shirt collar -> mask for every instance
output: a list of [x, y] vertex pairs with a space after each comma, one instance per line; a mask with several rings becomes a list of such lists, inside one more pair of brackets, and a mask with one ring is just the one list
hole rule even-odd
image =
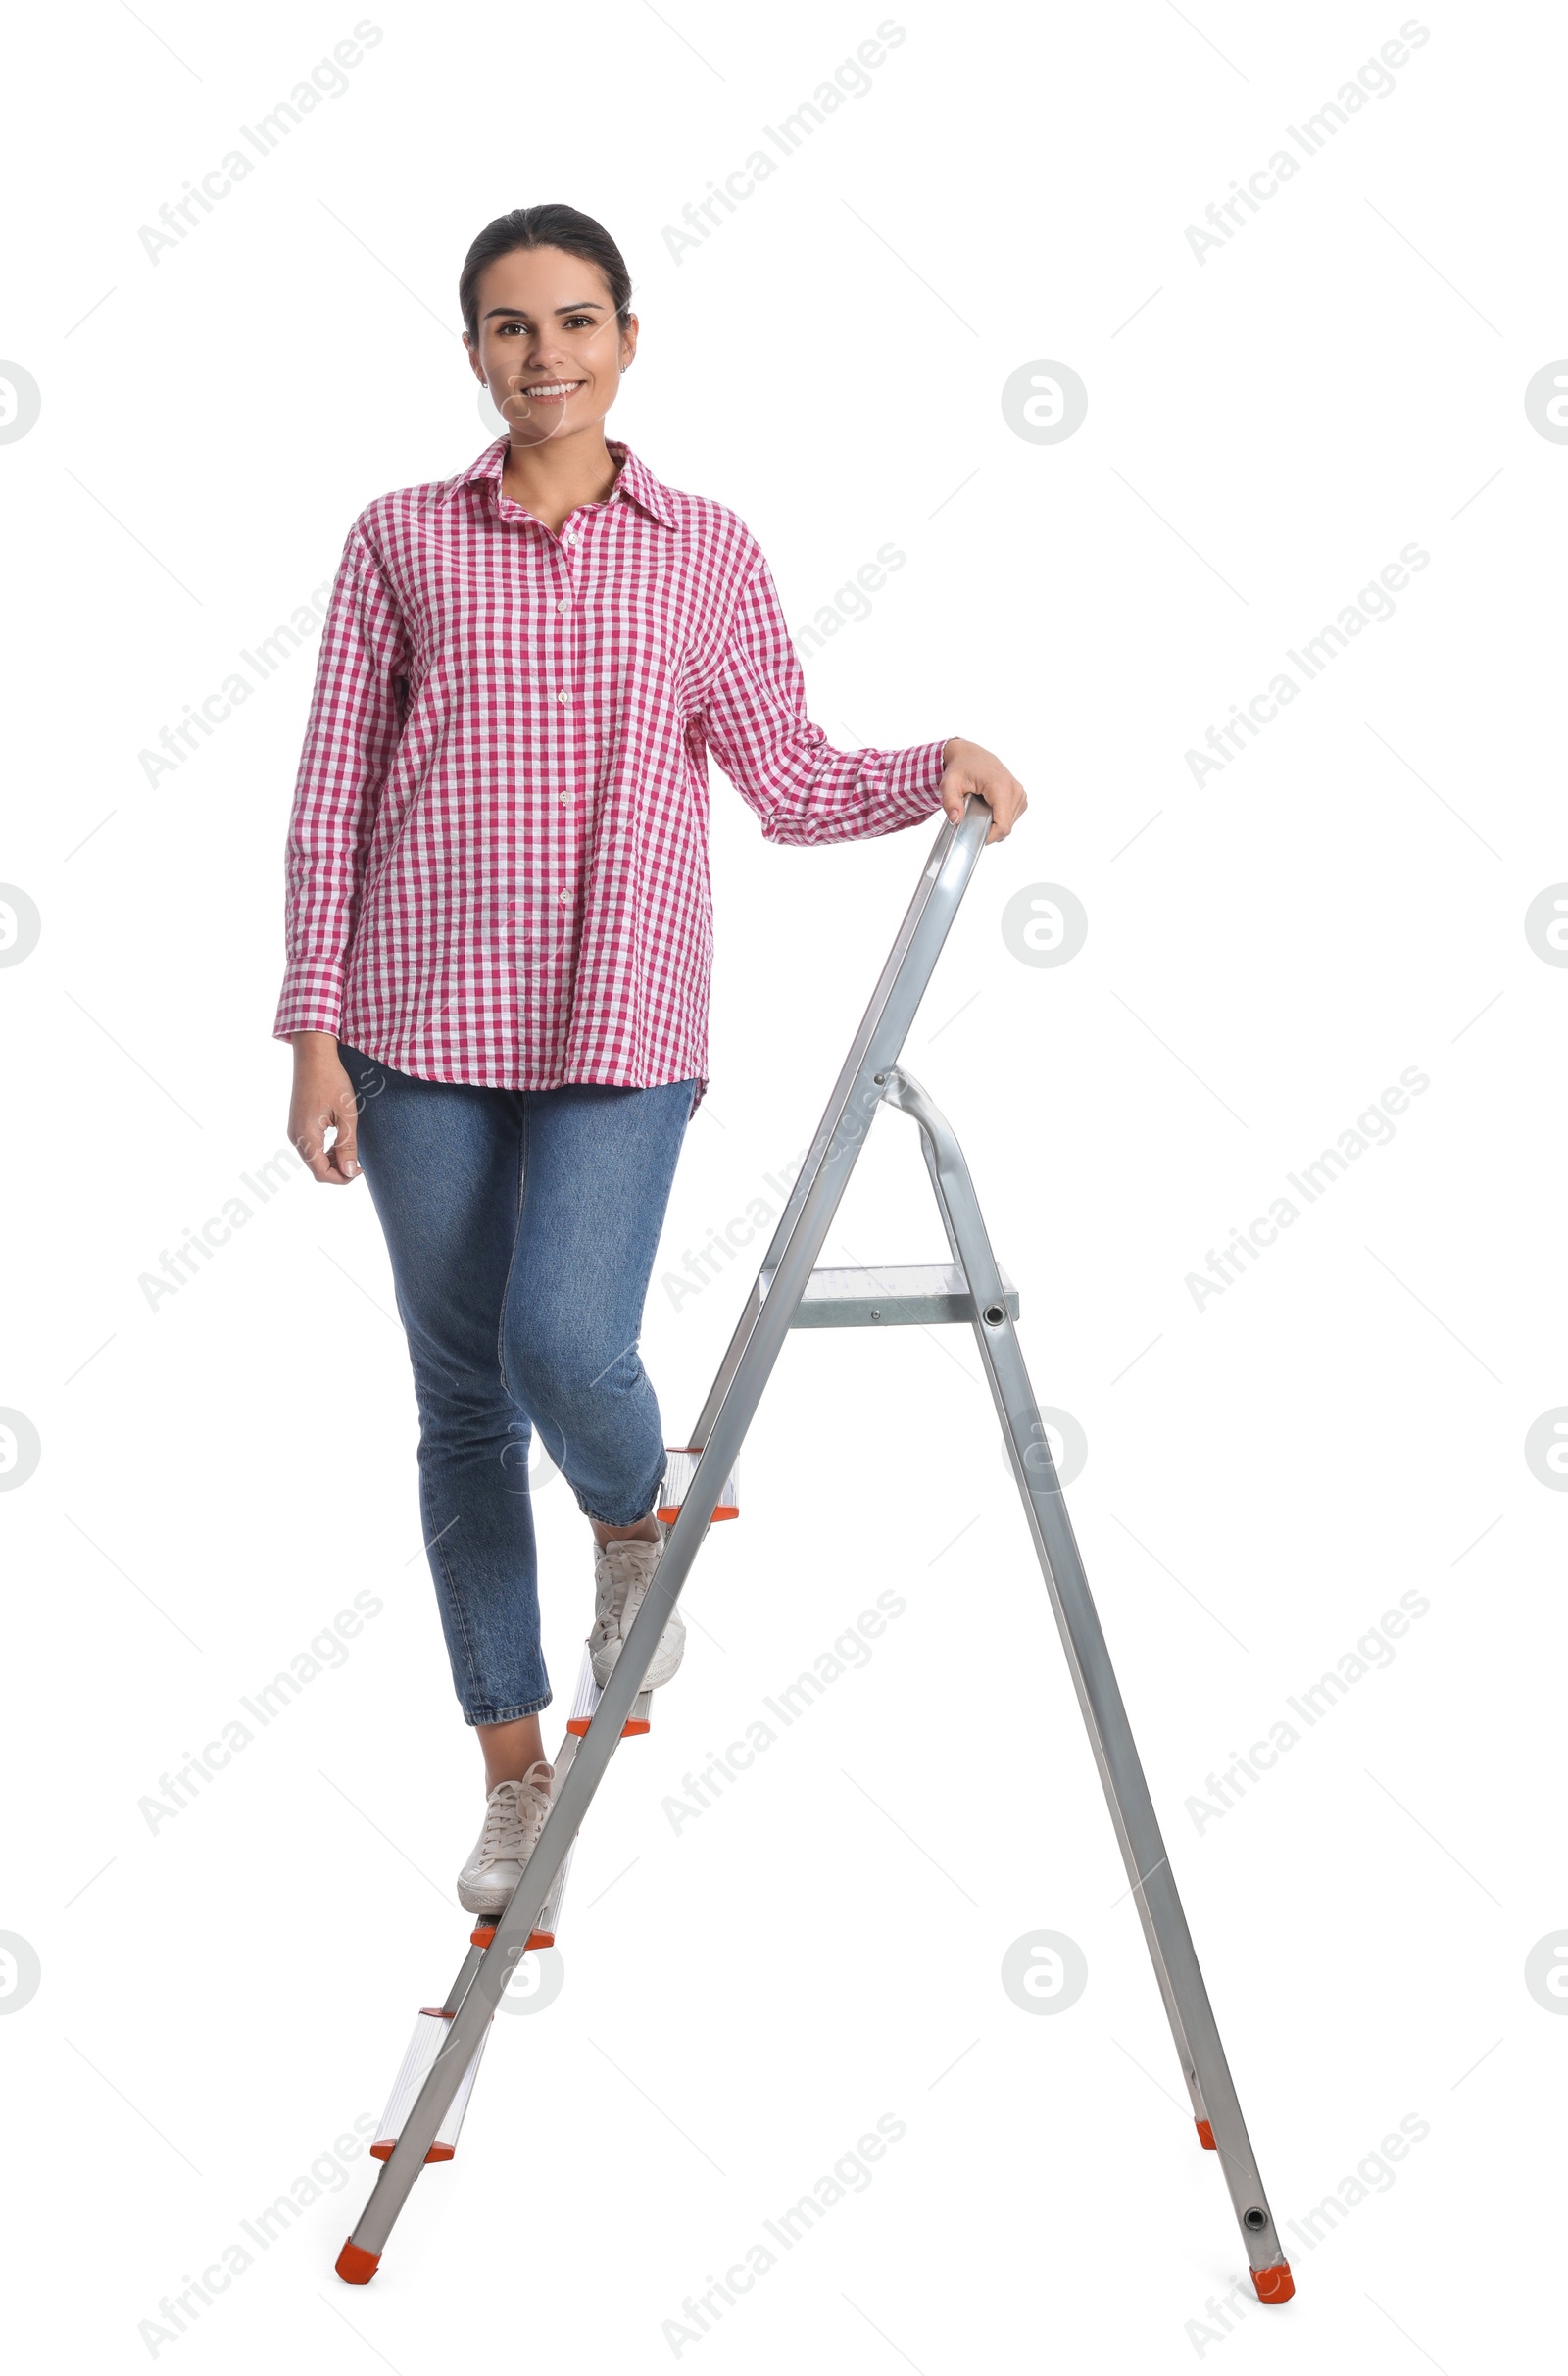
[[[624, 441], [607, 438], [606, 445], [618, 466], [615, 485], [609, 501], [631, 500], [665, 527], [675, 527], [675, 519], [669, 492]], [[486, 447], [465, 470], [446, 482], [445, 493], [448, 497], [466, 485], [484, 486], [488, 481], [498, 490], [510, 439], [504, 435]]]

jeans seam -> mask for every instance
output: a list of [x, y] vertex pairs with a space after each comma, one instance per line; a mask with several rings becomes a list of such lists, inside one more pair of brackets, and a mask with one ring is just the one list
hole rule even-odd
[[444, 1528], [431, 1548], [439, 1558], [448, 1601], [455, 1613], [463, 1644], [465, 1661], [471, 1684], [481, 1680], [466, 1620], [462, 1596], [457, 1587], [444, 1548], [446, 1535], [451, 1528]]
[[503, 1390], [514, 1404], [519, 1399], [514, 1394], [507, 1371], [505, 1343], [511, 1287], [520, 1243], [522, 1217], [526, 1192], [528, 1125], [529, 1111], [527, 1093], [519, 1093], [520, 1115], [519, 1120], [517, 1185], [514, 1239], [500, 1300], [497, 1321], [497, 1363]]
[[[447, 1600], [454, 1612], [462, 1639], [465, 1662], [471, 1682], [479, 1679], [473, 1645], [466, 1624], [462, 1599], [456, 1587], [444, 1547], [449, 1527], [442, 1527], [428, 1548], [427, 1557], [433, 1553], [439, 1559]], [[418, 1403], [418, 1382], [417, 1365], [413, 1361], [414, 1342], [398, 1283], [394, 1275], [394, 1303], [403, 1325], [414, 1370], [416, 1408]], [[421, 1411], [420, 1418], [421, 1438], [424, 1424]]]

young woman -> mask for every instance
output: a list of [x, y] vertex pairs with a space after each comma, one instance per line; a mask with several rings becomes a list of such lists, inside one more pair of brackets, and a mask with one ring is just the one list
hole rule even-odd
[[[660, 1557], [663, 1424], [637, 1348], [651, 1269], [686, 1124], [705, 1092], [711, 925], [707, 841], [709, 749], [775, 842], [803, 845], [890, 833], [981, 795], [1003, 839], [1025, 808], [1024, 791], [997, 758], [962, 738], [841, 754], [808, 718], [802, 673], [760, 548], [723, 503], [667, 487], [603, 425], [638, 343], [626, 266], [607, 231], [575, 209], [551, 203], [501, 216], [472, 243], [458, 283], [466, 353], [509, 428], [458, 475], [377, 497], [350, 528], [324, 630], [287, 840], [287, 967], [273, 1031], [295, 1050], [289, 1135], [318, 1183], [350, 1184], [363, 1167], [386, 1241], [415, 1377], [423, 1527], [458, 1701], [485, 1756], [486, 1817], [457, 1893], [471, 1913], [503, 1911], [544, 1823], [553, 1777], [538, 1720], [552, 1697], [542, 1656], [527, 1458], [536, 1428], [595, 1536], [594, 1674], [606, 1682]], [[657, 1649], [650, 1688], [674, 1675], [684, 1645], [678, 1610]]]

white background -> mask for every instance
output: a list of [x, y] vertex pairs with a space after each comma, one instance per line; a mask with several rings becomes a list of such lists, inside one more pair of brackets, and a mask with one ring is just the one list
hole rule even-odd
[[[1558, 1224], [1563, 973], [1526, 941], [1526, 907], [1565, 873], [1559, 736], [1565, 452], [1526, 419], [1526, 383], [1568, 348], [1559, 231], [1564, 34], [1546, 8], [1421, 9], [1429, 37], [1301, 171], [1200, 263], [1185, 235], [1399, 32], [1398, 7], [898, 10], [906, 38], [735, 214], [676, 260], [662, 234], [875, 33], [875, 9], [374, 7], [382, 38], [272, 154], [155, 264], [137, 234], [352, 31], [354, 8], [225, 13], [164, 0], [21, 25], [1, 154], [15, 243], [2, 348], [42, 390], [37, 426], [2, 451], [12, 689], [1, 871], [40, 912], [38, 948], [0, 976], [10, 1066], [9, 1267], [0, 1401], [39, 1431], [37, 1471], [0, 1500], [6, 1546], [7, 1931], [37, 1955], [40, 1985], [6, 2020], [8, 2338], [20, 2365], [435, 2371], [481, 2338], [529, 2365], [956, 2371], [977, 2365], [1482, 2370], [1540, 2350], [1561, 2215], [1557, 2083], [1568, 2028], [1525, 1987], [1529, 1950], [1567, 1922], [1557, 1807], [1563, 1502], [1526, 1464], [1526, 1429], [1564, 1401]], [[350, 520], [379, 491], [461, 470], [491, 434], [458, 338], [458, 268], [492, 215], [548, 197], [602, 219], [631, 266], [642, 347], [611, 424], [665, 481], [727, 501], [759, 535], [799, 628], [889, 539], [908, 562], [807, 668], [813, 715], [843, 748], [963, 733], [1001, 753], [1031, 795], [1022, 827], [983, 858], [904, 1058], [958, 1129], [1021, 1316], [1035, 1392], [1088, 1435], [1068, 1498], [1298, 2296], [1259, 2309], [1214, 2158], [1200, 2152], [1016, 1494], [967, 1332], [791, 1337], [744, 1452], [742, 1520], [711, 1531], [686, 1592], [692, 1648], [648, 1738], [617, 1756], [579, 1846], [554, 2005], [497, 2022], [456, 2162], [420, 2181], [368, 2290], [331, 2274], [373, 2169], [332, 2143], [378, 2114], [417, 2007], [445, 1995], [467, 1930], [451, 1886], [482, 1809], [418, 1539], [413, 1388], [370, 1200], [291, 1179], [179, 1294], [151, 1309], [138, 1279], [286, 1142], [287, 1051], [268, 1038], [281, 965], [282, 839], [315, 660], [304, 648], [177, 768], [149, 783], [138, 757], [332, 573]], [[753, 1276], [752, 1255], [677, 1308], [663, 1280], [804, 1150], [934, 835], [781, 851], [715, 775], [712, 1090], [686, 1142], [642, 1340], [673, 1440], [690, 1428]], [[661, 1803], [889, 1588], [907, 1610], [725, 1797], [676, 1834]], [[156, 1833], [137, 1806], [361, 1591], [384, 1603], [349, 1652]], [[824, 1260], [918, 1261], [943, 1251], [913, 1127], [880, 1116]], [[1200, 1309], [1185, 1281], [1411, 1065], [1431, 1086], [1239, 1280]], [[1196, 784], [1186, 756], [1413, 541], [1430, 566], [1229, 765]], [[1199, 1830], [1186, 1804], [1406, 1594], [1428, 1610], [1248, 1795]], [[700, 2342], [662, 2331], [885, 2113], [906, 2134]], [[592, 1608], [589, 1533], [559, 1479], [537, 1498], [557, 1723]], [[1001, 1987], [1006, 1948], [1045, 1927], [1080, 1944], [1090, 1982], [1075, 2006], [1031, 2017]], [[1012, 432], [1002, 386], [1031, 360], [1065, 361], [1090, 391], [1084, 426], [1054, 446]], [[1070, 888], [1090, 924], [1070, 965], [1020, 963], [1000, 918], [1033, 885]], [[330, 2182], [266, 2252], [242, 2230], [318, 2161]], [[159, 2311], [238, 2241], [253, 2259], [208, 2306]], [[1357, 2195], [1343, 2183], [1408, 2115], [1428, 2133]]]

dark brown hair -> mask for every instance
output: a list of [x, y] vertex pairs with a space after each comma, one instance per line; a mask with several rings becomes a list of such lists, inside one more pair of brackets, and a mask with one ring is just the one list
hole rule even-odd
[[475, 238], [466, 257], [459, 282], [460, 311], [470, 341], [477, 345], [477, 294], [480, 275], [488, 264], [516, 249], [552, 247], [580, 257], [597, 267], [607, 282], [618, 324], [623, 328], [630, 313], [631, 279], [619, 249], [607, 230], [592, 218], [564, 203], [543, 203], [514, 210], [493, 220]]

